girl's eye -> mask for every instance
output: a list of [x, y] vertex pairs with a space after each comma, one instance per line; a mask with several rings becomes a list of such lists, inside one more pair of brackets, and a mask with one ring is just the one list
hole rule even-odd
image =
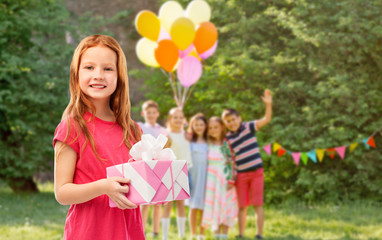
[[91, 66], [85, 66], [84, 68], [88, 70], [92, 70], [94, 68]]
[[113, 71], [113, 69], [111, 68], [105, 68], [105, 71]]

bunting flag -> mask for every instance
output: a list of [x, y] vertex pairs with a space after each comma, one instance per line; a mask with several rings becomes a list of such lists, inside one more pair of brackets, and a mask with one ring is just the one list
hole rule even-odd
[[307, 153], [307, 154], [311, 160], [315, 163], [317, 163], [316, 151], [315, 150], [311, 150], [311, 151]]
[[301, 159], [305, 166], [306, 164], [307, 166], [308, 161], [308, 157], [307, 153], [303, 152], [302, 154], [301, 152]]
[[335, 152], [335, 148], [329, 148], [327, 149], [326, 150], [326, 151], [328, 155], [331, 159], [334, 159], [336, 151]]
[[364, 139], [363, 142], [366, 148], [369, 149], [370, 149], [370, 146], [367, 144], [368, 140], [369, 139]]
[[367, 143], [366, 141], [367, 145], [372, 146], [370, 147], [376, 148], [376, 147], [375, 143], [374, 138], [372, 135], [367, 141]]
[[322, 162], [323, 160], [324, 155], [325, 153], [325, 149], [316, 149], [316, 152], [319, 162]]
[[280, 157], [284, 155], [287, 151], [284, 149], [280, 147], [278, 150], [278, 156]]
[[277, 154], [278, 157], [281, 157], [286, 154], [291, 155], [293, 160], [296, 165], [299, 165], [300, 159], [306, 166], [310, 159], [312, 162], [317, 163], [317, 159], [321, 163], [325, 157], [325, 153], [333, 160], [337, 154], [341, 159], [345, 159], [346, 150], [347, 146], [349, 148], [350, 152], [354, 151], [360, 143], [363, 143], [368, 150], [371, 147], [376, 148], [374, 136], [377, 132], [381, 132], [382, 128], [375, 132], [369, 137], [359, 142], [354, 142], [348, 145], [338, 146], [339, 147], [313, 149], [307, 152], [299, 152], [291, 151], [286, 149], [280, 144], [276, 142], [268, 144], [263, 147], [264, 151], [269, 155], [272, 155], [272, 151]]
[[353, 150], [357, 147], [358, 143], [352, 143], [350, 146], [350, 152], [355, 151]]
[[301, 153], [297, 152], [293, 153], [292, 152], [292, 156], [297, 166], [298, 164], [299, 166], [300, 157]]
[[273, 144], [273, 152], [277, 152], [281, 147], [281, 145], [276, 142]]
[[346, 146], [339, 146], [341, 147], [336, 147], [335, 149], [338, 154], [342, 160], [343, 158], [344, 160], [346, 150]]
[[271, 144], [269, 144], [263, 147], [263, 148], [265, 152], [269, 155], [271, 155]]

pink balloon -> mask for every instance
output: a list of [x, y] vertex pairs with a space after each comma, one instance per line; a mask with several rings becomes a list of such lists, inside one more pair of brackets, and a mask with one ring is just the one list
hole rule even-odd
[[186, 56], [193, 50], [194, 46], [191, 42], [191, 45], [186, 49], [182, 51], [183, 50], [179, 50], [179, 56], [180, 58], [184, 58]]
[[157, 42], [161, 42], [160, 41], [165, 39], [170, 40], [171, 40], [171, 37], [169, 33], [165, 30], [163, 26], [161, 26], [161, 28]]
[[200, 61], [196, 57], [192, 56], [187, 56], [182, 59], [181, 60], [177, 69], [177, 75], [180, 82], [183, 86], [187, 88], [189, 87], [198, 81], [201, 76], [202, 72], [202, 65]]
[[198, 55], [200, 56], [200, 58], [204, 60], [211, 56], [212, 55], [213, 55], [217, 48], [218, 42], [217, 40], [214, 45], [209, 49], [203, 53]]

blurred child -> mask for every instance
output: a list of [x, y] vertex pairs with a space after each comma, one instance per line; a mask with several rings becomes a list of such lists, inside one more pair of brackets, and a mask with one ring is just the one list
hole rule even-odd
[[242, 123], [239, 113], [233, 109], [225, 109], [222, 114], [222, 117], [226, 126], [230, 132], [227, 135], [228, 141], [233, 151], [235, 168], [237, 173], [232, 179], [231, 183], [235, 184], [238, 198], [239, 208], [239, 234], [238, 238], [243, 238], [246, 224], [247, 211], [248, 205], [253, 205], [256, 213], [257, 232], [256, 239], [263, 239], [264, 212], [263, 205], [263, 190], [264, 186], [263, 165], [260, 154], [259, 148], [255, 134], [261, 128], [270, 122], [272, 117], [272, 96], [269, 90], [266, 90], [262, 99], [266, 105], [265, 116], [261, 119]]
[[[148, 100], [143, 103], [142, 107], [142, 111], [141, 113], [145, 120], [145, 123], [138, 123], [142, 130], [144, 134], [150, 134], [156, 138], [161, 134], [162, 134], [168, 137], [168, 134], [166, 129], [158, 124], [157, 120], [160, 115], [159, 111], [159, 107], [156, 102], [152, 100]], [[152, 223], [153, 227], [153, 237], [157, 237], [159, 234], [161, 214], [161, 205], [152, 205], [153, 207], [152, 219], [153, 219]], [[147, 222], [150, 205], [142, 205], [141, 209], [142, 213], [142, 218], [144, 230]]]
[[[204, 234], [204, 229], [201, 224], [203, 213], [205, 196], [205, 192], [207, 169], [207, 155], [208, 151], [207, 138], [207, 121], [203, 114], [199, 113], [191, 118], [189, 126], [188, 131], [191, 135], [191, 154], [193, 166], [189, 171], [190, 176], [191, 180], [191, 194], [190, 198], [187, 202], [189, 206], [190, 210], [189, 215], [189, 219], [190, 227], [193, 239], [199, 238], [200, 240]], [[199, 236], [197, 237], [198, 227], [199, 229]]]
[[[56, 129], [53, 141], [55, 151], [54, 176], [54, 187], [56, 200], [63, 205], [70, 205], [66, 221], [63, 239], [70, 240], [145, 239], [139, 207], [127, 199], [125, 193], [129, 192], [129, 179], [118, 177], [107, 178], [106, 173], [107, 167], [128, 162], [130, 156], [129, 151], [134, 143], [141, 139], [141, 131], [138, 125], [131, 119], [127, 67], [125, 56], [120, 46], [116, 40], [108, 36], [102, 35], [93, 35], [83, 39], [77, 47], [74, 53], [70, 69], [70, 101], [63, 114], [62, 120]], [[116, 204], [118, 208], [109, 208], [109, 197]]]
[[[186, 160], [188, 168], [192, 167], [191, 153], [190, 148], [190, 142], [186, 139], [184, 129], [185, 118], [183, 112], [181, 108], [173, 108], [169, 111], [169, 115], [167, 121], [167, 130], [171, 139], [171, 148], [174, 152], [177, 159], [182, 160]], [[177, 221], [178, 233], [180, 237], [185, 237], [185, 227], [186, 221], [184, 200], [176, 200], [177, 216]], [[170, 202], [164, 206], [164, 210], [162, 220], [162, 225], [163, 239], [168, 239], [168, 234], [170, 223], [170, 218], [173, 202]]]
[[223, 146], [225, 135], [225, 129], [223, 121], [217, 117], [211, 117], [208, 123], [208, 163], [207, 178], [205, 198], [205, 205], [202, 223], [204, 228], [211, 227], [215, 234], [215, 238], [222, 239], [228, 239], [228, 232], [229, 228], [234, 226], [237, 215], [237, 203], [235, 189], [232, 188], [228, 191], [228, 183], [225, 176], [230, 172], [225, 171], [226, 165], [226, 161], [224, 153]]

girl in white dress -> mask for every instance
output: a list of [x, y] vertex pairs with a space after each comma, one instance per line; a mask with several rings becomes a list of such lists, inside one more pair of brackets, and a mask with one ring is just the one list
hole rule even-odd
[[[192, 165], [190, 146], [190, 142], [186, 138], [184, 130], [185, 118], [183, 112], [181, 108], [174, 108], [169, 111], [169, 115], [167, 121], [167, 129], [169, 136], [171, 139], [171, 148], [175, 154], [177, 160], [187, 160], [187, 164], [188, 170]], [[186, 221], [184, 200], [177, 200], [175, 201], [177, 212], [177, 224], [179, 237], [183, 238], [185, 235], [185, 227]], [[170, 220], [171, 210], [174, 202], [168, 202], [164, 207], [163, 215], [162, 220], [162, 228], [163, 236], [162, 234], [164, 240], [168, 239], [168, 233], [170, 225]]]

